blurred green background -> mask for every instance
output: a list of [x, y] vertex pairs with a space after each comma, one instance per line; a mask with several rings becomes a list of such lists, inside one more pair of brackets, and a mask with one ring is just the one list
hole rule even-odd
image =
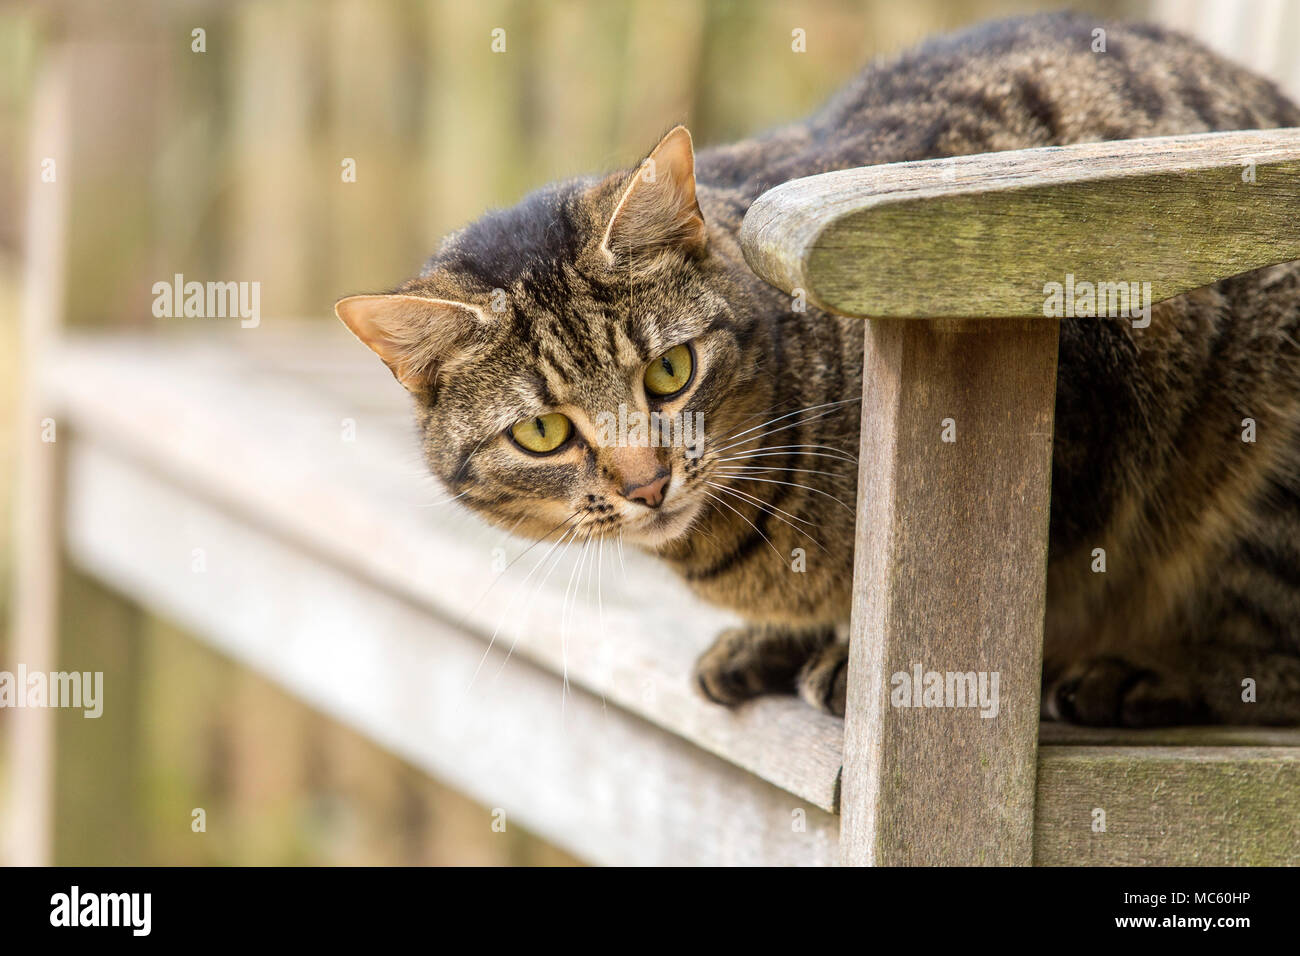
[[[444, 232], [553, 178], [632, 164], [675, 122], [687, 121], [701, 146], [736, 138], [811, 111], [870, 57], [899, 50], [922, 36], [989, 17], [1065, 5], [996, 0], [868, 2], [860, 0], [709, 0], [404, 2], [400, 0], [249, 0], [245, 2], [56, 2], [0, 7], [0, 501], [10, 504], [18, 368], [18, 308], [24, 204], [40, 178], [26, 142], [36, 78], [57, 50], [66, 53], [74, 92], [71, 153], [58, 169], [71, 194], [66, 322], [76, 327], [139, 329], [153, 325], [151, 284], [171, 274], [260, 280], [263, 314], [332, 318], [332, 302], [343, 293], [387, 288], [414, 273]], [[567, 863], [570, 858], [521, 832], [492, 833], [487, 812], [75, 571], [64, 588], [62, 651], [85, 669], [102, 669], [119, 702], [104, 715], [111, 747], [90, 744], [81, 719], [60, 714], [54, 856], [58, 863]], [[0, 629], [9, 620], [10, 524], [0, 522]], [[1148, 3], [1115, 1], [1072, 4], [1105, 15], [1145, 15]], [[166, 808], [204, 806], [209, 832], [194, 835]], [[505, 28], [506, 52], [491, 52], [490, 32]], [[794, 28], [806, 30], [807, 53], [790, 50]], [[357, 182], [341, 182], [341, 163], [356, 160]], [[204, 30], [205, 52], [193, 52], [193, 30]], [[0, 667], [15, 667], [0, 635]]]

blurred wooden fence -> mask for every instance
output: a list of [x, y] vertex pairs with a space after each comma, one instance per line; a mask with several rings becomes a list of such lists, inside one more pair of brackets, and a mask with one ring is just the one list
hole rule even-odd
[[[61, 27], [87, 46], [80, 67], [72, 253], [74, 282], [69, 303], [72, 322], [136, 325], [151, 322], [151, 285], [175, 275], [262, 282], [262, 314], [330, 316], [333, 299], [344, 292], [387, 287], [414, 273], [443, 233], [556, 177], [632, 164], [675, 122], [687, 120], [701, 143], [725, 141], [803, 114], [814, 108], [872, 55], [897, 49], [928, 33], [1026, 6], [1009, 2], [854, 3], [841, 0], [786, 2], [651, 0], [611, 3], [596, 0], [441, 2], [269, 0], [234, 4], [143, 5], [149, 16], [120, 17], [121, 5], [79, 4]], [[341, 163], [355, 160], [356, 182], [343, 182]], [[806, 53], [791, 49], [795, 29], [806, 32]], [[203, 29], [206, 52], [192, 52], [194, 29]], [[505, 52], [492, 51], [496, 29], [504, 30]]]

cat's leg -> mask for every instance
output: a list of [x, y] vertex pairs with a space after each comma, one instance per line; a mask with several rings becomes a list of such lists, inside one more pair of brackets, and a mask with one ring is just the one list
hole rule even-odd
[[802, 692], [803, 674], [836, 639], [833, 628], [802, 630], [776, 625], [748, 625], [723, 631], [712, 646], [697, 660], [694, 679], [704, 696], [717, 703], [732, 707], [762, 694]]
[[1074, 664], [1044, 686], [1041, 712], [1047, 718], [1094, 726], [1150, 727], [1207, 723], [1249, 725], [1300, 725], [1300, 657], [1248, 645], [1182, 648], [1168, 655], [1168, 663], [1156, 665], [1112, 655], [1097, 657]]

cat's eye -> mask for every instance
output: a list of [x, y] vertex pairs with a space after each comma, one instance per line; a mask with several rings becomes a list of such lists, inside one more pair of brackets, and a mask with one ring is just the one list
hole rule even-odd
[[693, 353], [688, 345], [682, 344], [670, 349], [649, 363], [644, 374], [644, 385], [649, 394], [658, 398], [667, 398], [680, 392], [690, 383], [693, 373]]
[[572, 432], [572, 422], [564, 415], [557, 412], [522, 420], [511, 427], [511, 435], [516, 443], [526, 450], [535, 454], [547, 454], [556, 450], [566, 442]]

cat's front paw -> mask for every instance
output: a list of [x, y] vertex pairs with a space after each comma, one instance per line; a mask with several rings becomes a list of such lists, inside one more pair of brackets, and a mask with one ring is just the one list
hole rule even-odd
[[1042, 711], [1045, 718], [1093, 726], [1151, 727], [1204, 723], [1207, 718], [1204, 702], [1190, 681], [1131, 663], [1119, 657], [1104, 656], [1081, 662], [1069, 668], [1043, 691]]
[[727, 706], [735, 706], [754, 697], [771, 693], [793, 693], [796, 689], [796, 678], [810, 661], [814, 659], [833, 637], [830, 631], [799, 632], [759, 626], [731, 628], [721, 633], [712, 646], [696, 662], [694, 677], [698, 688], [710, 701]]
[[848, 644], [833, 642], [824, 647], [818, 654], [808, 660], [798, 675], [797, 684], [799, 695], [814, 708], [839, 717], [844, 717], [846, 705]]

